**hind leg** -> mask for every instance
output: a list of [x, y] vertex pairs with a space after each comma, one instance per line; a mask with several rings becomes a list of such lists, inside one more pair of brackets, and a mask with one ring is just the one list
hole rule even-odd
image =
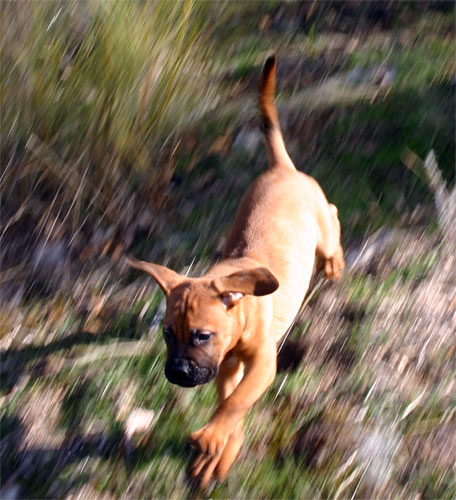
[[341, 233], [337, 207], [332, 204], [328, 204], [327, 208], [320, 213], [319, 224], [320, 233], [316, 253], [316, 266], [319, 271], [324, 271], [327, 278], [335, 279], [339, 277], [345, 266], [343, 251], [341, 244], [340, 237]]
[[335, 279], [339, 278], [342, 271], [345, 267], [345, 263], [343, 255], [343, 250], [340, 245], [336, 252], [332, 257], [326, 258], [321, 257], [317, 256], [316, 262], [316, 266], [319, 271], [324, 271], [326, 277], [330, 279]]

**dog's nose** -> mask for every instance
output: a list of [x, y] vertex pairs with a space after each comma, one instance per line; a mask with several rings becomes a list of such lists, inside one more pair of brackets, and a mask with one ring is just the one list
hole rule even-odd
[[183, 358], [175, 358], [166, 362], [165, 370], [165, 374], [170, 382], [184, 387], [192, 387], [197, 384], [194, 379], [194, 372], [190, 360]]
[[187, 377], [190, 373], [190, 366], [188, 360], [187, 360], [183, 358], [176, 358], [178, 359], [174, 359], [171, 367], [171, 371], [176, 375], [179, 376], [183, 376]]

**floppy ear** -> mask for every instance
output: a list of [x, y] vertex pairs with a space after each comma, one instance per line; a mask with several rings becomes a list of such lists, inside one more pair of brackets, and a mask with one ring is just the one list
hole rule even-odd
[[126, 257], [126, 263], [134, 268], [145, 272], [152, 276], [163, 290], [166, 295], [169, 295], [170, 291], [180, 283], [182, 282], [183, 278], [177, 273], [166, 267], [144, 261], [140, 261], [132, 257]]
[[279, 286], [279, 282], [269, 270], [263, 267], [239, 271], [227, 276], [217, 278], [213, 280], [212, 285], [222, 297], [224, 303], [227, 307], [231, 307], [237, 304], [241, 298], [245, 295], [263, 296], [273, 293]]

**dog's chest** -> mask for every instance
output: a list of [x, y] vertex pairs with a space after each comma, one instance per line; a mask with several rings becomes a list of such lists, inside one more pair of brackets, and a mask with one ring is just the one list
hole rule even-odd
[[233, 369], [236, 367], [239, 361], [239, 359], [234, 354], [230, 353], [225, 359], [223, 363], [226, 368]]

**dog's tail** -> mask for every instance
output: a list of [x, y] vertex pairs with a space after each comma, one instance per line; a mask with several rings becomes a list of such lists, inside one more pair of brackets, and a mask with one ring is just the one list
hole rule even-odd
[[277, 109], [275, 103], [276, 69], [276, 56], [274, 55], [267, 59], [263, 69], [260, 85], [260, 106], [262, 121], [262, 129], [265, 137], [267, 153], [270, 166], [283, 166], [295, 168], [293, 163], [287, 152], [280, 127]]

